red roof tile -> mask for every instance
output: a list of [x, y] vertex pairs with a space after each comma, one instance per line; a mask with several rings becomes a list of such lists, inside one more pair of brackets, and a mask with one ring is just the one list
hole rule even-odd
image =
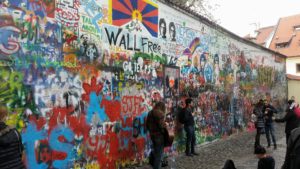
[[289, 43], [292, 38], [292, 36], [288, 36], [290, 37], [283, 37], [275, 41], [276, 44], [287, 43]]
[[268, 27], [264, 27], [257, 30], [257, 34], [258, 33], [256, 37], [256, 43], [262, 45], [264, 45], [269, 37], [271, 36], [271, 34], [273, 31], [275, 27], [276, 26], [270, 26]]
[[[296, 15], [281, 18], [279, 21], [269, 48], [277, 52], [279, 52], [285, 55], [290, 56], [300, 56], [300, 30], [295, 30], [295, 26], [296, 27], [300, 25], [300, 14]], [[280, 44], [278, 43], [289, 43], [288, 47], [282, 48], [276, 48], [276, 44]]]
[[286, 75], [288, 79], [293, 80], [300, 80], [300, 76], [293, 75], [289, 74]]

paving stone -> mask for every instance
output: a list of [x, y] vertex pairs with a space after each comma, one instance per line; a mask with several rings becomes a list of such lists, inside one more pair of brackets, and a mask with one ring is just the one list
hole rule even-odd
[[[255, 132], [244, 132], [227, 137], [228, 138], [212, 142], [208, 144], [197, 146], [197, 151], [200, 156], [188, 157], [183, 154], [180, 154], [174, 158], [176, 164], [172, 164], [171, 158], [169, 158], [169, 166], [162, 169], [171, 169], [171, 165], [173, 165], [173, 169], [221, 169], [227, 159], [232, 159], [235, 164], [237, 169], [253, 169], [257, 168], [257, 164], [258, 160], [254, 154], [253, 155], [254, 149]], [[267, 149], [267, 153], [271, 154], [274, 158], [276, 163], [275, 169], [280, 169], [283, 163], [285, 155], [286, 147], [285, 135], [284, 130], [284, 124], [275, 124], [275, 132], [277, 140], [277, 150], [273, 150], [273, 147]], [[267, 143], [265, 135], [261, 135], [261, 141], [262, 145], [266, 147]], [[132, 167], [138, 169], [151, 169], [150, 165], [146, 165], [139, 167]]]

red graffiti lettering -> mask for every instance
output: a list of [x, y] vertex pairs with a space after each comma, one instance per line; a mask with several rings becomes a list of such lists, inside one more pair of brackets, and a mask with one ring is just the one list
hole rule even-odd
[[145, 106], [143, 105], [144, 99], [140, 96], [124, 96], [122, 99], [122, 113], [127, 114], [132, 114], [133, 116], [135, 115], [139, 115], [145, 111]]

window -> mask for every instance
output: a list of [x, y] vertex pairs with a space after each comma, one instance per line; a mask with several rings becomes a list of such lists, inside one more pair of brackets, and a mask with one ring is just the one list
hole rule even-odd
[[276, 44], [276, 48], [287, 48], [289, 45], [289, 43], [278, 43], [280, 44]]
[[298, 26], [294, 26], [295, 31], [300, 31], [300, 25], [296, 25]]
[[296, 73], [300, 73], [300, 63], [297, 63], [296, 66]]

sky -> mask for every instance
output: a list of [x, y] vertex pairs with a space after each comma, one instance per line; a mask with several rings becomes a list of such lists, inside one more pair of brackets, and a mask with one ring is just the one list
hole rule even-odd
[[300, 0], [212, 0], [208, 1], [212, 4], [217, 4], [216, 9], [212, 12], [215, 18], [218, 19], [218, 24], [230, 31], [238, 35], [243, 37], [248, 34], [252, 32], [257, 28], [275, 25], [277, 24], [279, 18], [293, 15], [300, 14]]

